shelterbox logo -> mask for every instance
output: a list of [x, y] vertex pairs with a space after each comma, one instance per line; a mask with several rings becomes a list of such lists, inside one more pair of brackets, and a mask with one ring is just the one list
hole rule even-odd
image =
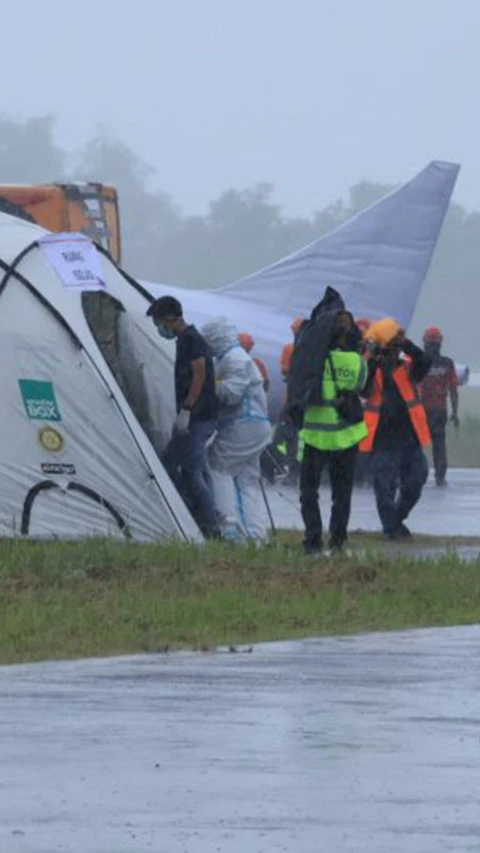
[[22, 380], [18, 382], [27, 415], [29, 419], [48, 421], [61, 421], [61, 416], [58, 407], [52, 382], [35, 380]]

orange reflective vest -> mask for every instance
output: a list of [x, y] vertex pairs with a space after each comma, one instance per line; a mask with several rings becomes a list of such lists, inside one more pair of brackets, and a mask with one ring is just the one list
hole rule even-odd
[[[396, 367], [392, 375], [396, 385], [407, 407], [411, 422], [422, 448], [431, 443], [431, 437], [426, 414], [417, 388], [410, 378], [408, 367], [404, 364]], [[361, 443], [359, 447], [361, 452], [369, 452], [373, 451], [375, 437], [380, 420], [381, 408], [383, 397], [383, 374], [378, 368], [375, 375], [373, 391], [364, 408], [366, 425], [368, 430], [368, 435]]]
[[294, 343], [288, 343], [283, 347], [280, 358], [280, 365], [282, 377], [285, 378], [288, 376], [289, 371], [294, 348]]

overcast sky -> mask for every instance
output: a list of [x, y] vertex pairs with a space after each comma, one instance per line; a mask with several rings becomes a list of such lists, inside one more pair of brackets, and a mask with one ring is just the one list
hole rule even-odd
[[288, 214], [313, 212], [346, 193], [350, 185], [364, 178], [384, 182], [403, 182], [432, 159], [451, 159], [463, 164], [455, 198], [466, 206], [480, 208], [480, 124], [478, 107], [480, 0], [135, 0], [82, 0], [77, 5], [60, 0], [24, 1], [2, 7], [2, 50], [0, 55], [3, 111], [21, 117], [53, 112], [58, 116], [57, 142], [72, 151], [94, 133], [97, 123], [106, 123], [158, 171], [157, 183], [189, 212], [202, 211], [208, 200], [229, 187], [245, 188], [262, 179], [275, 183], [277, 200]]

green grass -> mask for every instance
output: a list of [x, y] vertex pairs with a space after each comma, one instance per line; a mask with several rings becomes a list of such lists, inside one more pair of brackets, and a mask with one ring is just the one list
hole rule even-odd
[[[302, 557], [298, 534], [285, 534], [278, 545], [257, 550], [235, 549], [216, 543], [204, 547], [139, 545], [93, 540], [74, 543], [13, 541], [0, 542], [0, 662], [7, 663], [45, 659], [162, 651], [184, 647], [197, 649], [317, 635], [476, 622], [480, 620], [480, 562], [462, 563], [452, 552], [438, 559], [413, 557], [408, 546], [389, 552], [374, 535], [353, 535], [352, 542], [358, 552], [353, 559], [322, 560]], [[423, 544], [454, 544], [452, 540], [419, 539]], [[464, 540], [480, 546], [478, 540]]]

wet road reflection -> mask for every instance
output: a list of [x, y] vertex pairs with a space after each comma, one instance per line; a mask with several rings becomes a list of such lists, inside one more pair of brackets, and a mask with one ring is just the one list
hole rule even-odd
[[[430, 480], [425, 487], [420, 502], [413, 511], [408, 523], [413, 532], [431, 535], [450, 536], [480, 536], [480, 469], [457, 469], [449, 472], [448, 479], [449, 485], [445, 488], [437, 488]], [[277, 486], [269, 489], [268, 493], [276, 527], [301, 528], [302, 524], [298, 504], [298, 495], [293, 487]], [[350, 529], [380, 530], [380, 525], [371, 488], [358, 488], [354, 491]], [[329, 489], [325, 489], [322, 502], [322, 511], [328, 515], [329, 509]]]
[[10, 853], [129, 853], [151, 850], [169, 853], [318, 853], [325, 850], [334, 853], [425, 853], [480, 850], [480, 765], [479, 628], [471, 627], [262, 645], [249, 654], [187, 654], [44, 664], [0, 668], [0, 729], [3, 743], [0, 776], [0, 850]]

